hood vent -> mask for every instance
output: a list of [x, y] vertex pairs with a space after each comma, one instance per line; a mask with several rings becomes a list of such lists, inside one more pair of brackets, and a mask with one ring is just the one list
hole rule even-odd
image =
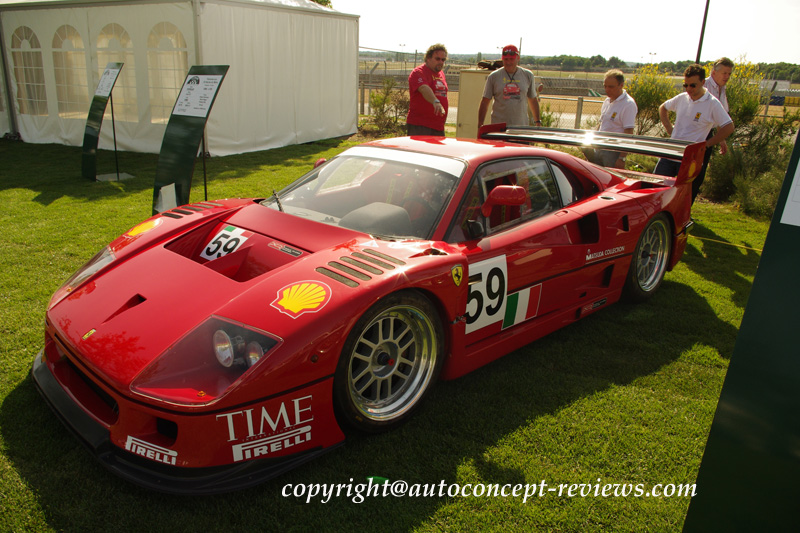
[[368, 249], [361, 252], [354, 252], [350, 255], [340, 257], [338, 261], [330, 261], [326, 267], [318, 267], [316, 271], [350, 287], [354, 288], [360, 285], [357, 280], [367, 281], [388, 271], [393, 270], [397, 267], [406, 265], [404, 261], [374, 250]]
[[216, 207], [222, 207], [222, 204], [206, 201], [204, 202], [181, 206], [180, 208], [176, 208], [160, 213], [162, 215], [171, 218], [181, 219], [182, 216], [191, 215], [206, 209], [212, 209]]

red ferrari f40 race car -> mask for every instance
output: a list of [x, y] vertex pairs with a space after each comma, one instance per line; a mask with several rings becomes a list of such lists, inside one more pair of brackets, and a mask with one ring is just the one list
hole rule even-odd
[[[258, 198], [202, 201], [164, 211], [129, 230], [100, 251], [53, 295], [46, 313], [45, 345], [32, 366], [33, 381], [56, 414], [111, 471], [142, 486], [171, 493], [207, 494], [251, 486], [326, 452], [344, 441], [344, 426], [367, 432], [387, 430], [409, 419], [438, 379], [455, 379], [549, 333], [596, 312], [623, 298], [641, 302], [653, 294], [683, 253], [690, 224], [691, 183], [701, 166], [704, 146], [669, 140], [592, 132], [490, 126], [478, 141], [424, 136], [380, 140], [353, 147], [320, 164], [282, 190]], [[533, 142], [584, 145], [682, 160], [679, 176], [672, 178], [601, 168], [567, 153], [531, 146]]]

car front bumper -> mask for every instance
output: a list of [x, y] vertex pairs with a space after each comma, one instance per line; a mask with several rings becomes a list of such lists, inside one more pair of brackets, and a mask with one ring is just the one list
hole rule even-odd
[[277, 457], [267, 457], [218, 466], [191, 468], [180, 467], [153, 461], [119, 447], [112, 442], [110, 431], [80, 406], [62, 386], [47, 366], [43, 349], [35, 359], [31, 372], [33, 380], [38, 390], [53, 411], [59, 418], [109, 471], [128, 481], [145, 488], [161, 492], [188, 495], [204, 495], [228, 492], [254, 486], [294, 468], [323, 454], [340, 445], [343, 441], [327, 447], [316, 446], [294, 454]]

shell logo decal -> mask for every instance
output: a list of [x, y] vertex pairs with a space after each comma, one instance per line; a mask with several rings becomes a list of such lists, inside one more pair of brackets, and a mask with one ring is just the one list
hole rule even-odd
[[276, 309], [294, 319], [305, 313], [319, 311], [329, 302], [332, 291], [329, 286], [323, 282], [311, 281], [304, 281], [295, 283], [285, 286], [278, 291], [277, 298], [270, 304]]

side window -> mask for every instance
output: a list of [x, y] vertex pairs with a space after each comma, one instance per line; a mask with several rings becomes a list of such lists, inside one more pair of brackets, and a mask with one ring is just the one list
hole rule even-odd
[[[560, 208], [560, 203], [555, 179], [546, 159], [514, 159], [491, 163], [479, 168], [455, 218], [453, 225], [446, 238], [450, 242], [459, 242], [469, 239], [468, 222], [480, 222], [486, 235], [505, 229], [521, 222], [533, 219]], [[523, 187], [527, 193], [527, 202], [520, 206], [495, 206], [488, 218], [481, 216], [480, 208], [490, 191], [498, 185], [515, 185]]]
[[557, 181], [561, 199], [563, 206], [567, 206], [591, 195], [595, 194], [600, 191], [594, 183], [586, 183], [578, 178], [570, 171], [552, 163], [553, 172]]

